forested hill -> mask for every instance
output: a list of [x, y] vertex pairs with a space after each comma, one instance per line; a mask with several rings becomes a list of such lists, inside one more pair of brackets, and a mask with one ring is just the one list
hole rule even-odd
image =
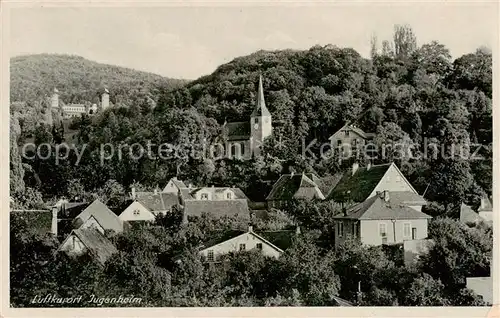
[[177, 88], [185, 83], [186, 81], [167, 78], [154, 74], [117, 66], [103, 64], [88, 60], [82, 57], [73, 55], [47, 54], [37, 54], [15, 57], [11, 58], [10, 71], [11, 76], [10, 91], [11, 102], [28, 102], [35, 103], [50, 95], [54, 88], [57, 87], [63, 100], [67, 103], [73, 102], [94, 101], [98, 98], [99, 92], [106, 86], [110, 90], [112, 102], [120, 101], [126, 103], [131, 100], [134, 94], [141, 92], [156, 96], [159, 90], [166, 91]]
[[[28, 172], [24, 177], [29, 185], [36, 188], [46, 197], [65, 195], [71, 179], [80, 176], [78, 182], [88, 191], [95, 191], [111, 179], [126, 187], [135, 182], [148, 186], [163, 184], [173, 176], [201, 185], [231, 185], [239, 187], [253, 200], [262, 201], [281, 174], [291, 171], [315, 170], [321, 176], [344, 171], [352, 164], [334, 157], [321, 157], [320, 145], [348, 121], [352, 121], [365, 131], [376, 133], [375, 144], [381, 149], [387, 145], [397, 144], [412, 150], [412, 156], [397, 157], [396, 153], [377, 154], [373, 164], [395, 161], [417, 191], [426, 194], [426, 199], [443, 204], [451, 211], [451, 204], [459, 202], [475, 205], [483, 193], [492, 194], [492, 53], [482, 48], [454, 59], [445, 46], [435, 41], [417, 46], [415, 37], [397, 35], [393, 43], [384, 42], [380, 49], [375, 44], [370, 58], [365, 58], [351, 48], [341, 48], [333, 45], [315, 46], [307, 50], [260, 51], [219, 66], [216, 71], [174, 90], [160, 90], [155, 108], [137, 99], [127, 107], [113, 107], [92, 119], [84, 118], [74, 123], [80, 141], [88, 143], [85, 156], [77, 167], [69, 165], [65, 172], [59, 167], [48, 167], [49, 161], [23, 162], [38, 173], [37, 183], [29, 179]], [[218, 142], [221, 137], [221, 125], [225, 122], [248, 120], [254, 106], [259, 74], [263, 76], [264, 93], [267, 106], [272, 114], [273, 134], [264, 144], [266, 156], [246, 161], [222, 160], [186, 155], [203, 141]], [[165, 160], [143, 158], [139, 160], [106, 161], [104, 165], [98, 165], [91, 155], [99, 156], [99, 144], [111, 142], [117, 144], [148, 141], [171, 144], [181, 149], [181, 155]], [[461, 157], [446, 155], [449, 148], [472, 144], [470, 153], [479, 149], [480, 160], [465, 155]], [[51, 129], [42, 125], [32, 130], [39, 141], [50, 140]], [[131, 85], [130, 90], [139, 90], [134, 85], [141, 80], [116, 75], [116, 79]], [[20, 130], [24, 133], [29, 124], [19, 116]], [[428, 148], [429, 142], [442, 151], [438, 157]], [[305, 148], [313, 139], [318, 142], [305, 154]], [[76, 77], [88, 81], [93, 77], [80, 75]], [[40, 185], [49, 182], [58, 186], [44, 187]], [[396, 30], [411, 35], [411, 29]], [[49, 90], [54, 84], [45, 84]]]

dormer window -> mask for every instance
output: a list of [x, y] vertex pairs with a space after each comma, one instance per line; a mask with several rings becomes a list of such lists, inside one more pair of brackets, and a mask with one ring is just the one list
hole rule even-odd
[[202, 193], [200, 198], [202, 199], [200, 200], [208, 200], [208, 193]]
[[232, 193], [231, 192], [227, 192], [226, 194], [226, 198], [229, 200], [232, 199]]

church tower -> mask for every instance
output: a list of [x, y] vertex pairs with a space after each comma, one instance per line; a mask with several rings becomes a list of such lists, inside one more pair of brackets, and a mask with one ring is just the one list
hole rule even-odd
[[251, 130], [251, 140], [250, 140], [252, 152], [257, 155], [259, 154], [259, 150], [260, 146], [268, 136], [270, 136], [272, 132], [272, 120], [271, 115], [269, 111], [266, 106], [264, 96], [262, 80], [262, 75], [259, 78], [259, 84], [257, 96], [256, 106], [253, 111], [251, 115], [251, 120], [250, 124]]

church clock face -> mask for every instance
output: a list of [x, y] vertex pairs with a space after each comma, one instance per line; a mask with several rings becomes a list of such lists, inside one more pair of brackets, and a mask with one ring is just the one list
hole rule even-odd
[[[254, 128], [257, 129], [258, 129], [259, 125], [256, 123], [255, 125], [254, 123]], [[248, 126], [247, 125], [247, 127], [248, 127]]]

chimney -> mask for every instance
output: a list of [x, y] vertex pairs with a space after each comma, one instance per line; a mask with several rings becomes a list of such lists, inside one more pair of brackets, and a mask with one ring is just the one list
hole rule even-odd
[[359, 167], [359, 164], [356, 162], [354, 162], [352, 166], [352, 174], [353, 176], [358, 169]]
[[58, 213], [59, 207], [55, 206], [53, 207], [52, 208], [52, 215], [51, 232], [52, 234], [57, 237], [58, 225]]
[[192, 189], [192, 184], [190, 183], [189, 182], [188, 189]]
[[296, 230], [295, 231], [296, 235], [300, 235], [301, 233], [300, 226], [296, 226]]
[[389, 202], [390, 198], [389, 193], [389, 191], [385, 190], [383, 192], [383, 198], [385, 202]]
[[132, 186], [131, 189], [131, 193], [132, 199], [134, 199], [135, 201], [136, 197], [136, 191], [135, 186]]
[[248, 232], [253, 232], [253, 227], [254, 226], [250, 225], [248, 227]]

